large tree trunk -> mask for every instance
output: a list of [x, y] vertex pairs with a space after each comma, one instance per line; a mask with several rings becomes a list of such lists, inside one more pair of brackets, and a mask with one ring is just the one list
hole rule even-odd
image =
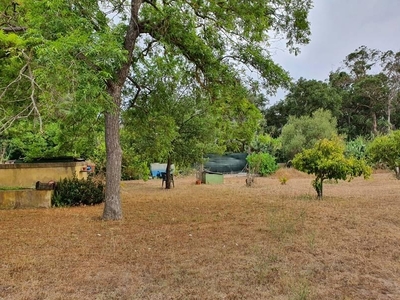
[[122, 89], [128, 76], [132, 61], [132, 57], [135, 44], [140, 32], [138, 15], [142, 0], [132, 0], [130, 6], [130, 19], [124, 39], [124, 48], [127, 52], [127, 60], [116, 73], [113, 79], [107, 82], [107, 90], [113, 101], [114, 108], [105, 114], [105, 131], [106, 153], [107, 160], [106, 165], [106, 185], [105, 204], [103, 214], [103, 220], [118, 220], [122, 219], [122, 210], [120, 192], [121, 169], [122, 161], [122, 150], [120, 144], [120, 116]]
[[121, 175], [122, 153], [120, 142], [120, 115], [119, 111], [120, 107], [120, 92], [118, 88], [112, 95], [113, 101], [116, 106], [112, 111], [105, 114], [105, 131], [106, 153], [106, 183], [105, 204], [103, 214], [103, 220], [118, 220], [122, 219], [122, 210], [120, 196], [120, 183]]

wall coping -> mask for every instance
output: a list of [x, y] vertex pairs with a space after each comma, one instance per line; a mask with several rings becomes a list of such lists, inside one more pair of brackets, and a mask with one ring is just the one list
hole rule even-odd
[[86, 161], [80, 161], [78, 162], [53, 162], [33, 163], [22, 163], [4, 164], [0, 164], [0, 169], [15, 169], [34, 168], [49, 168], [64, 167], [85, 166], [89, 163]]

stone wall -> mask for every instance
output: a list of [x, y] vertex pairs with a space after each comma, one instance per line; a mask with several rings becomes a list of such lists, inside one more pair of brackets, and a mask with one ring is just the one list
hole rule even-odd
[[25, 189], [20, 190], [0, 190], [0, 209], [28, 208], [47, 208], [51, 207], [51, 202], [52, 190], [41, 190]]

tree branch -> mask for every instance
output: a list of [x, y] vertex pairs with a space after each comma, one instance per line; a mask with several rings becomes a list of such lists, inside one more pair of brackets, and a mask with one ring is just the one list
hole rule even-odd
[[33, 109], [36, 113], [38, 117], [39, 121], [39, 130], [41, 134], [43, 131], [43, 124], [40, 112], [36, 104], [35, 97], [35, 86], [37, 86], [30, 65], [28, 65], [29, 81], [30, 79], [31, 87], [31, 93], [30, 97], [32, 104]]
[[146, 3], [152, 6], [155, 10], [160, 11], [158, 7], [156, 5], [156, 1], [154, 0], [143, 0], [143, 3]]
[[24, 32], [28, 29], [26, 27], [16, 26], [7, 26], [9, 27], [4, 27], [0, 29], [2, 30], [6, 33], [13, 33], [20, 32]]
[[131, 108], [135, 105], [136, 101], [138, 98], [141, 91], [141, 88], [139, 84], [130, 76], [126, 77], [132, 82], [130, 83], [133, 83], [137, 89], [137, 90], [134, 97], [130, 102], [129, 104], [129, 108]]
[[[15, 115], [8, 117], [6, 111], [3, 109], [5, 115], [0, 122], [0, 134], [6, 130], [11, 127], [16, 120], [29, 117], [33, 113], [35, 112], [39, 120], [40, 132], [44, 131], [43, 130], [43, 124], [41, 116], [39, 109], [37, 105], [35, 93], [38, 86], [35, 80], [30, 64], [30, 58], [27, 54], [22, 51], [22, 56], [26, 59], [26, 63], [20, 70], [17, 77], [6, 86], [3, 90], [0, 95], [0, 99], [2, 99], [10, 88], [14, 85], [19, 83], [23, 77], [27, 79], [30, 83], [31, 92], [29, 98], [31, 102], [27, 105]], [[9, 102], [14, 102], [23, 101], [19, 99], [14, 101], [6, 101]]]

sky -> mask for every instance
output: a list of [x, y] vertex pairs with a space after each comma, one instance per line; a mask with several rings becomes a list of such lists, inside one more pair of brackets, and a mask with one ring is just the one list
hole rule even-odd
[[[309, 79], [325, 80], [329, 77], [329, 73], [338, 69], [347, 55], [353, 52], [359, 47], [364, 45], [371, 49], [400, 51], [400, 0], [314, 0], [314, 7], [310, 12], [309, 19], [311, 26], [311, 42], [307, 45], [301, 47], [301, 52], [297, 57], [282, 48], [272, 50], [274, 60], [290, 73], [294, 80], [302, 77]], [[284, 97], [285, 91], [279, 91], [277, 95], [269, 100], [271, 105]]]

